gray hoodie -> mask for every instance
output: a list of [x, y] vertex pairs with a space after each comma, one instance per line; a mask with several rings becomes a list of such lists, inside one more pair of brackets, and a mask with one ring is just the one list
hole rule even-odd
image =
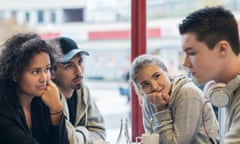
[[67, 103], [66, 98], [62, 96], [62, 101], [64, 108], [63, 112], [66, 118], [65, 125], [66, 123], [66, 128], [68, 133], [68, 137], [70, 144], [91, 144], [96, 140], [105, 140], [106, 136], [106, 133], [104, 121], [103, 117], [100, 112], [95, 102], [91, 97], [89, 91], [90, 90], [86, 87], [77, 90], [77, 101], [76, 116], [76, 120], [75, 124], [72, 124], [69, 119], [69, 111]]
[[175, 77], [172, 81], [172, 91], [170, 97], [170, 101], [168, 105], [168, 109], [158, 112], [156, 110], [155, 106], [149, 103], [146, 98], [143, 98], [143, 106], [142, 110], [143, 114], [143, 120], [144, 128], [146, 132], [150, 132], [151, 130], [149, 119], [153, 118], [153, 131], [160, 134], [160, 140], [159, 144], [211, 144], [209, 137], [216, 143], [218, 138], [218, 123], [216, 117], [212, 108], [211, 104], [206, 101], [201, 90], [189, 79], [182, 75]]

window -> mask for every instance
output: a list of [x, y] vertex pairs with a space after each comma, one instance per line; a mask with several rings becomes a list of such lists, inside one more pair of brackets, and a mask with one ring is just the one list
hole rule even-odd
[[53, 10], [51, 10], [50, 13], [50, 23], [56, 23], [56, 12]]
[[44, 14], [42, 10], [39, 10], [37, 13], [37, 19], [38, 23], [43, 23], [44, 21]]
[[63, 10], [64, 16], [64, 22], [82, 22], [84, 20], [83, 15], [83, 9], [65, 9]]

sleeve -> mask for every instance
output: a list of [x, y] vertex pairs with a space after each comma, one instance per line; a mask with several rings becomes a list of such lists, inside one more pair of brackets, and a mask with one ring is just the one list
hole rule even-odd
[[90, 104], [88, 108], [87, 125], [86, 125], [90, 133], [89, 141], [92, 142], [97, 139], [101, 139], [105, 140], [106, 136], [106, 131], [104, 121], [104, 119], [97, 106], [94, 100], [90, 97], [89, 98], [89, 104]]
[[82, 102], [77, 104], [78, 109], [76, 115], [77, 125], [73, 125], [69, 120], [66, 120], [66, 125], [68, 133], [68, 137], [71, 144], [83, 143], [86, 144], [92, 144], [94, 140], [96, 140], [100, 139], [105, 140], [106, 136], [106, 133], [104, 121], [103, 117], [98, 109], [98, 108], [95, 102], [91, 97], [88, 88], [84, 88], [83, 91]]
[[150, 120], [152, 117], [153, 113], [155, 113], [155, 112], [152, 108], [154, 107], [149, 103], [148, 103], [146, 98], [144, 97], [143, 96], [142, 103], [142, 109], [143, 123], [144, 129], [146, 133], [152, 132], [151, 131]]
[[153, 124], [154, 131], [155, 133], [159, 133], [160, 135], [160, 139], [161, 143], [176, 144], [190, 144], [192, 140], [192, 139], [200, 128], [201, 120], [201, 111], [202, 103], [200, 99], [201, 97], [199, 91], [197, 91], [192, 88], [188, 87], [188, 89], [180, 89], [177, 95], [175, 95], [179, 98], [175, 101], [174, 105], [174, 110], [175, 112], [173, 114], [171, 109], [167, 109], [159, 112], [155, 112], [153, 115], [154, 125]]
[[0, 143], [3, 144], [14, 144], [18, 143], [27, 144], [39, 144], [31, 135], [27, 130], [21, 122], [20, 119], [12, 108], [7, 104], [1, 103], [0, 106]]
[[240, 124], [239, 126], [240, 118], [240, 96], [240, 91], [237, 91], [236, 95], [233, 97], [232, 102], [230, 107], [229, 105], [229, 109], [228, 114], [226, 113], [222, 113], [223, 118], [227, 120], [225, 125], [229, 128], [225, 128], [221, 130], [224, 130], [222, 131], [227, 130], [227, 132], [225, 134], [223, 142], [225, 144], [239, 144], [240, 142]]
[[89, 134], [88, 129], [87, 131], [86, 127], [82, 126], [77, 126], [75, 127], [69, 120], [65, 120], [67, 121], [65, 122], [68, 134], [68, 137], [70, 144], [75, 144], [80, 143], [87, 144], [87, 138]]

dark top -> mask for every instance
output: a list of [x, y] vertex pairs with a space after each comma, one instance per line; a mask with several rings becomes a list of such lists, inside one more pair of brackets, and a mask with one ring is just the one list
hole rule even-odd
[[75, 90], [71, 98], [67, 99], [67, 102], [69, 110], [69, 114], [70, 120], [72, 124], [75, 124], [76, 117], [76, 113], [77, 101], [77, 94]]
[[67, 133], [66, 134], [65, 121], [63, 116], [60, 123], [58, 126], [56, 126], [51, 125], [51, 121], [48, 107], [42, 102], [40, 98], [36, 97], [32, 100], [31, 107], [32, 129], [30, 130], [27, 126], [22, 108], [18, 108], [13, 104], [9, 102], [3, 101], [5, 100], [0, 100], [0, 144], [68, 144]]

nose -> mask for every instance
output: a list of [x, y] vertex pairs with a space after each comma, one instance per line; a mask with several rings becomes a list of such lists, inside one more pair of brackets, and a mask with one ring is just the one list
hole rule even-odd
[[47, 72], [48, 73], [44, 72], [41, 72], [39, 80], [40, 82], [44, 82], [47, 81], [50, 76], [51, 75]]
[[159, 85], [157, 81], [156, 80], [152, 80], [151, 83], [152, 90], [150, 91], [154, 92], [158, 91], [159, 87]]
[[75, 73], [76, 75], [81, 74], [82, 74], [83, 68], [81, 64], [80, 65], [76, 64], [78, 65], [75, 65]]
[[191, 63], [188, 56], [186, 56], [184, 60], [183, 65], [185, 67], [189, 67], [187, 68], [191, 67]]

